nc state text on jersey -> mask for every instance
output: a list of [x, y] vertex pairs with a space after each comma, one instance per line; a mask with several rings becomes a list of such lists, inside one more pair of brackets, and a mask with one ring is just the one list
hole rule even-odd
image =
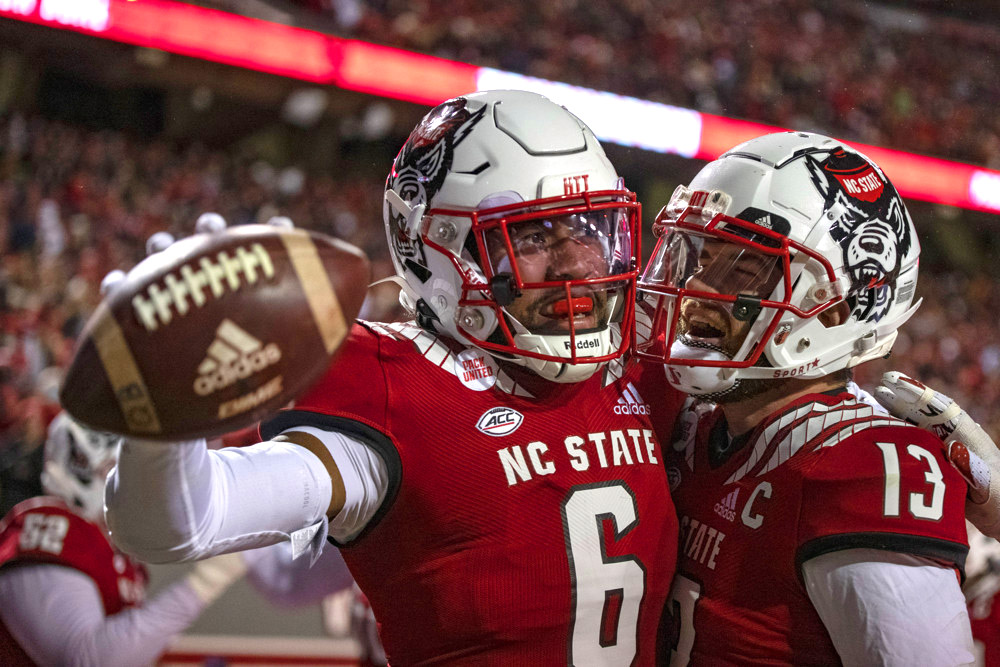
[[215, 263], [208, 257], [201, 257], [196, 265], [200, 268], [193, 268], [193, 262], [182, 265], [179, 269], [168, 273], [162, 279], [162, 286], [158, 283], [151, 284], [143, 294], [138, 294], [131, 299], [134, 310], [139, 321], [147, 331], [154, 331], [161, 325], [168, 325], [173, 317], [173, 308], [179, 317], [185, 315], [190, 308], [188, 298], [195, 307], [202, 307], [208, 301], [203, 288], [208, 287], [212, 298], [220, 298], [228, 288], [232, 292], [238, 291], [244, 284], [251, 285], [257, 282], [260, 273], [266, 278], [274, 276], [274, 267], [270, 255], [260, 243], [253, 243], [248, 246], [237, 246], [233, 257], [225, 251], [217, 252]]
[[546, 443], [539, 441], [498, 449], [498, 455], [509, 487], [535, 478], [550, 475], [568, 466], [578, 472], [587, 471], [593, 464], [602, 468], [626, 465], [659, 465], [658, 454], [659, 443], [650, 429], [629, 429], [590, 433], [583, 437], [574, 435], [566, 437], [563, 442], [565, 456], [557, 449], [552, 452]]
[[721, 542], [725, 539], [725, 534], [713, 527], [685, 515], [680, 518], [681, 548], [681, 553], [688, 558], [705, 565], [710, 569], [714, 570], [716, 566], [716, 558], [720, 551]]

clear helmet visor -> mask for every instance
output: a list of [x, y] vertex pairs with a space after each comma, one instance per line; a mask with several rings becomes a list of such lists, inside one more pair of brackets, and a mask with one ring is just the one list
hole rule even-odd
[[706, 364], [735, 367], [750, 365], [760, 357], [761, 345], [745, 345], [753, 329], [762, 326], [766, 327], [781, 314], [781, 304], [771, 301], [786, 277], [785, 252], [746, 235], [716, 235], [668, 226], [660, 239], [639, 283], [641, 320], [647, 323], [644, 337], [640, 329], [640, 352], [670, 363], [676, 362], [697, 365], [714, 358], [718, 361]]
[[486, 273], [494, 286], [494, 298], [503, 308], [512, 334], [551, 335], [573, 335], [605, 330], [610, 324], [622, 321], [622, 297], [631, 290], [634, 278], [634, 209], [613, 206], [570, 212], [564, 210], [526, 212], [507, 216], [493, 224], [486, 223], [481, 235]]

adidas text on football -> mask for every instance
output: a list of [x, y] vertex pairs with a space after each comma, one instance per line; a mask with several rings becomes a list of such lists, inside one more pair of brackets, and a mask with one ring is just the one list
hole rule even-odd
[[225, 319], [218, 328], [214, 340], [207, 350], [206, 357], [198, 368], [199, 376], [195, 379], [193, 389], [200, 396], [206, 396], [259, 372], [276, 363], [281, 359], [281, 352], [277, 345], [273, 343], [263, 346], [260, 341], [253, 337], [230, 320]]

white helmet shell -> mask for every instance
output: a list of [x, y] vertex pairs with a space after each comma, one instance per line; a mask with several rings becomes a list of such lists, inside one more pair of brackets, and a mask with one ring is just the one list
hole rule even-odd
[[[694, 394], [720, 394], [744, 378], [818, 377], [886, 355], [895, 341], [898, 328], [912, 315], [920, 249], [915, 228], [900, 196], [880, 168], [864, 155], [829, 137], [803, 132], [784, 132], [757, 137], [734, 148], [702, 169], [688, 187], [681, 186], [657, 218], [656, 231], [662, 234], [639, 285], [643, 303], [640, 354], [666, 362], [672, 383]], [[691, 352], [692, 339], [678, 333], [674, 304], [693, 297], [686, 285], [696, 267], [677, 271], [680, 260], [696, 246], [701, 238], [738, 245], [741, 253], [772, 258], [778, 280], [761, 294], [742, 294], [731, 276], [716, 287], [727, 297], [718, 301], [735, 314], [741, 307], [751, 325], [739, 351], [720, 357]], [[817, 315], [843, 301], [851, 312], [840, 324], [827, 326]]]
[[[416, 312], [420, 324], [482, 349], [497, 357], [527, 367], [543, 377], [562, 383], [584, 380], [605, 363], [627, 351], [631, 330], [622, 335], [620, 323], [629, 324], [637, 266], [638, 205], [633, 194], [626, 191], [592, 131], [570, 112], [540, 95], [523, 91], [489, 91], [449, 100], [425, 115], [398, 154], [386, 184], [383, 215], [394, 268], [405, 283], [401, 301]], [[543, 224], [551, 226], [549, 219], [580, 219], [591, 226], [601, 217], [605, 266], [597, 274], [547, 276], [543, 281], [528, 280], [510, 238], [516, 224]], [[604, 289], [608, 294], [606, 307], [593, 326], [543, 331], [519, 321], [507, 307], [527, 290], [562, 290], [570, 312], [585, 290]], [[491, 230], [498, 232], [493, 248], [512, 249], [515, 259], [501, 266], [488, 249]]]
[[78, 510], [83, 516], [93, 521], [103, 522], [104, 489], [107, 476], [117, 460], [121, 438], [112, 434], [95, 431], [80, 424], [63, 411], [50, 424], [44, 452], [44, 465], [40, 480], [45, 493], [59, 497]]

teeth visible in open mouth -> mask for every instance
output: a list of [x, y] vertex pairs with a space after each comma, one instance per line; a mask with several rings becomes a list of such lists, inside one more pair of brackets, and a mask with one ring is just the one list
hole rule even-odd
[[689, 336], [707, 339], [715, 339], [722, 338], [725, 332], [709, 324], [700, 322], [694, 322], [689, 325], [687, 333]]
[[874, 268], [867, 267], [860, 270], [861, 280], [865, 282], [869, 281], [878, 277], [878, 272]]

